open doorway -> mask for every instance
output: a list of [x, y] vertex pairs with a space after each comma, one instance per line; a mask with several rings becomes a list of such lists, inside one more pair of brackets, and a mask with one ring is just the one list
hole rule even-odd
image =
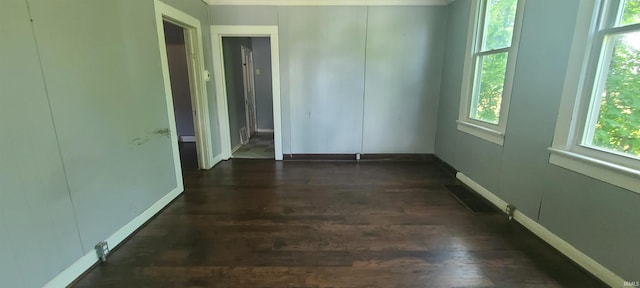
[[192, 171], [198, 169], [197, 150], [193, 112], [194, 110], [192, 105], [189, 72], [188, 56], [185, 38], [184, 28], [165, 20], [163, 24], [169, 71], [174, 112], [182, 171]]
[[270, 37], [222, 37], [222, 41], [225, 81], [229, 125], [229, 134], [231, 142], [233, 158], [264, 159], [275, 159], [275, 151], [273, 111], [271, 52]]
[[154, 1], [159, 47], [160, 62], [162, 69], [166, 103], [169, 125], [168, 130], [171, 141], [178, 190], [183, 191], [182, 171], [184, 165], [184, 170], [209, 169], [217, 162], [213, 155], [206, 84], [209, 79], [209, 74], [204, 68], [204, 49], [202, 39], [202, 27], [199, 20], [160, 1]]
[[[283, 160], [282, 121], [280, 94], [279, 45], [278, 26], [212, 25], [211, 30], [211, 36], [213, 53], [214, 71], [218, 109], [218, 118], [220, 126], [221, 158], [226, 160], [232, 157], [238, 157], [237, 153], [233, 154], [232, 151], [237, 148], [236, 153], [242, 148], [240, 136], [243, 135], [236, 126], [232, 127], [232, 119], [239, 119], [230, 115], [233, 109], [245, 106], [244, 99], [244, 76], [242, 76], [242, 64], [233, 66], [235, 70], [240, 66], [239, 76], [234, 78], [236, 82], [228, 82], [225, 78], [233, 77], [226, 67], [230, 67], [225, 63], [232, 60], [225, 59], [224, 50], [230, 51], [237, 55], [232, 58], [242, 63], [242, 50], [239, 45], [235, 49], [223, 47], [223, 38], [230, 39], [246, 38], [250, 39], [259, 38], [264, 44], [268, 44], [269, 49], [264, 51], [269, 51], [269, 57], [265, 57], [270, 63], [270, 68], [259, 68], [254, 40], [244, 46], [252, 50], [254, 61], [253, 77], [256, 84], [260, 81], [271, 82], [269, 87], [255, 88], [256, 118], [257, 127], [253, 137], [257, 140], [261, 133], [273, 133], [273, 160]], [[267, 109], [267, 105], [271, 107], [270, 113], [261, 113], [272, 117], [269, 122], [273, 124], [266, 128], [260, 127], [261, 111]], [[260, 93], [270, 91], [271, 105], [267, 104], [262, 105]], [[238, 123], [247, 123], [245, 112], [238, 115], [244, 115], [245, 119]], [[270, 73], [270, 81], [267, 77], [263, 77], [264, 73]], [[227, 87], [227, 83], [233, 83], [233, 87]], [[237, 95], [235, 98], [229, 97], [230, 94]], [[229, 88], [236, 89], [232, 92]]]

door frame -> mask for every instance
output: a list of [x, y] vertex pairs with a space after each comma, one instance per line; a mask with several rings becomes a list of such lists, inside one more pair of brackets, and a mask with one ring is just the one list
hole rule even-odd
[[234, 25], [211, 25], [211, 36], [213, 55], [214, 74], [218, 108], [218, 116], [220, 127], [220, 133], [222, 156], [225, 160], [231, 158], [232, 154], [231, 149], [231, 139], [229, 123], [229, 116], [227, 100], [226, 81], [224, 71], [224, 62], [222, 41], [222, 37], [270, 37], [272, 84], [274, 136], [275, 160], [283, 160], [282, 147], [282, 136], [280, 86], [279, 49], [278, 26], [256, 26]]
[[[163, 21], [167, 21], [183, 28], [185, 35], [185, 44], [189, 69], [189, 78], [196, 144], [198, 163], [199, 169], [210, 169], [215, 164], [211, 139], [211, 131], [206, 84], [206, 71], [204, 65], [204, 49], [202, 37], [202, 27], [199, 20], [175, 8], [160, 1], [155, 0], [156, 23], [160, 52], [160, 56], [166, 99], [169, 127], [177, 178], [181, 178], [178, 183], [182, 183], [182, 173], [178, 143], [177, 132], [171, 87]], [[195, 67], [191, 64], [192, 56]]]

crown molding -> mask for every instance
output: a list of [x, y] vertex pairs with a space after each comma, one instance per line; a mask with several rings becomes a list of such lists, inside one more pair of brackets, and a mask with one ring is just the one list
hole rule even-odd
[[202, 0], [209, 5], [237, 5], [244, 6], [248, 5], [257, 6], [444, 6], [456, 1], [454, 0]]

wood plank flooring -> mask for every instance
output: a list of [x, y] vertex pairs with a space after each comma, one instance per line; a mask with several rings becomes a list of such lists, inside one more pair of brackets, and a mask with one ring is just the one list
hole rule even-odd
[[333, 287], [605, 287], [518, 224], [507, 220], [505, 215], [475, 215], [461, 206], [441, 185], [454, 183], [454, 179], [435, 163], [419, 162], [277, 162], [270, 160], [232, 160], [218, 164], [213, 170], [185, 172], [185, 192], [137, 233], [112, 253], [106, 263], [100, 264], [78, 281], [74, 287]]

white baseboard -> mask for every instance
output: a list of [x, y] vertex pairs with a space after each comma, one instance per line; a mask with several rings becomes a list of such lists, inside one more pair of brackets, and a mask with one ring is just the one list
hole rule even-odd
[[[152, 217], [156, 214], [183, 192], [183, 187], [176, 187], [146, 210], [106, 239], [109, 247], [114, 248]], [[91, 250], [62, 272], [53, 279], [43, 286], [46, 288], [56, 288], [65, 287], [70, 284], [96, 263], [99, 261], [95, 250]]]
[[274, 131], [274, 129], [256, 129], [256, 132], [265, 133], [273, 133]]
[[[514, 213], [514, 219], [560, 252], [608, 285], [612, 287], [624, 287], [624, 280], [619, 276], [577, 249], [570, 244], [548, 230], [543, 226], [519, 211], [517, 209]], [[503, 200], [462, 173], [458, 172], [456, 178], [504, 211], [508, 203]]]
[[210, 163], [212, 163], [212, 167], [213, 167], [223, 160], [223, 157], [221, 152], [220, 154], [219, 154], [213, 158], [212, 162]]
[[195, 143], [196, 141], [196, 136], [192, 136], [182, 135], [184, 136], [179, 136], [179, 142], [187, 143], [187, 142], [191, 143]]

